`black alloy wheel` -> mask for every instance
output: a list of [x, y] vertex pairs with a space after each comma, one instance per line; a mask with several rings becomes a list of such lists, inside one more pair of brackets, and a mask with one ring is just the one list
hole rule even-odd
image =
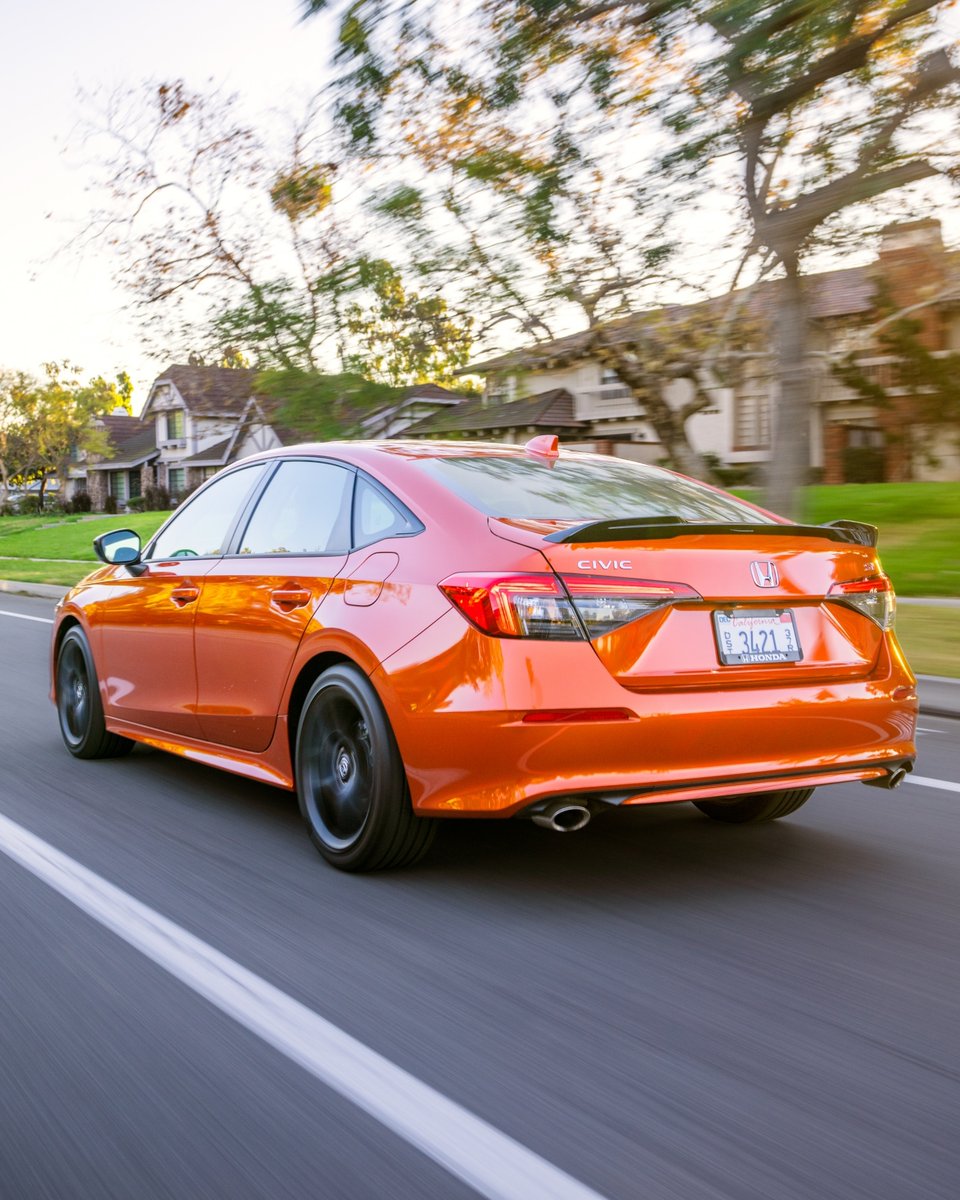
[[75, 757], [87, 759], [123, 756], [133, 748], [133, 741], [106, 730], [98, 683], [88, 642], [79, 626], [74, 626], [64, 634], [57, 653], [55, 679], [56, 704], [62, 736], [66, 747]]
[[413, 814], [404, 768], [389, 722], [374, 688], [358, 667], [342, 663], [324, 672], [314, 683], [305, 701], [298, 727], [296, 747], [296, 780], [300, 808], [315, 846], [330, 863], [346, 871], [368, 871], [406, 866], [423, 856], [433, 839], [436, 822]]

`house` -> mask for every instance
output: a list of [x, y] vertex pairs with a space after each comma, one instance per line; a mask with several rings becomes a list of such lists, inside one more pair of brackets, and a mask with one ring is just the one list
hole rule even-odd
[[[828, 364], [853, 350], [864, 373], [879, 382], [889, 377], [893, 360], [877, 352], [865, 332], [878, 319], [877, 306], [881, 284], [894, 306], [907, 309], [922, 322], [921, 342], [937, 356], [960, 350], [960, 255], [944, 250], [939, 221], [923, 220], [888, 227], [874, 264], [813, 274], [807, 280], [815, 396], [810, 429], [811, 468], [828, 482], [845, 482], [860, 451], [872, 449], [878, 479], [960, 478], [960, 451], [944, 439], [933, 464], [898, 434], [911, 421], [915, 398], [892, 389], [890, 407], [873, 406], [835, 377]], [[597, 357], [592, 331], [532, 345], [472, 364], [462, 372], [486, 376], [482, 401], [419, 423], [406, 432], [420, 436], [497, 436], [510, 441], [524, 441], [533, 433], [559, 432], [566, 443], [652, 463], [663, 458], [657, 435], [645, 417], [644, 403]], [[768, 461], [777, 387], [766, 336], [761, 333], [752, 355], [745, 355], [736, 387], [714, 387], [710, 406], [688, 421], [687, 432], [694, 449], [746, 473]], [[762, 282], [743, 294], [740, 315], [744, 328], [767, 329], [775, 311], [777, 280]], [[650, 314], [638, 314], [604, 325], [603, 342], [643, 353], [643, 331]], [[538, 415], [538, 400], [559, 393], [572, 398], [564, 436], [548, 403]], [[680, 405], [693, 393], [690, 382], [673, 379], [663, 389], [668, 403]], [[710, 311], [719, 301], [668, 310], [668, 315]]]
[[[94, 509], [102, 510], [111, 496], [119, 509], [151, 487], [164, 488], [174, 500], [183, 497], [224, 466], [251, 453], [305, 440], [278, 419], [278, 402], [254, 392], [257, 370], [172, 364], [154, 380], [139, 418], [116, 414], [101, 418], [111, 443], [111, 454], [102, 461], [77, 463], [70, 471], [70, 494], [87, 489]], [[395, 435], [414, 422], [458, 404], [462, 396], [432, 383], [408, 387], [394, 401], [371, 410], [359, 406], [349, 411], [344, 436], [367, 437]]]
[[66, 499], [74, 499], [79, 493], [86, 492], [94, 509], [103, 510], [108, 496], [115, 498], [118, 509], [142, 494], [142, 480], [159, 453], [156, 447], [153, 424], [125, 413], [118, 412], [102, 416], [94, 423], [106, 432], [110, 449], [107, 458], [80, 457], [69, 468], [65, 494]]

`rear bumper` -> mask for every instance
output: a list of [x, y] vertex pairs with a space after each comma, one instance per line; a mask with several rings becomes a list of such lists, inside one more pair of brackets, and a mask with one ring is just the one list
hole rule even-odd
[[[636, 693], [620, 687], [585, 645], [573, 643], [505, 642], [461, 630], [461, 636], [438, 656], [422, 658], [424, 647], [412, 644], [384, 664], [375, 679], [388, 711], [406, 767], [414, 808], [425, 815], [510, 816], [539, 801], [560, 796], [634, 805], [882, 778], [890, 769], [915, 758], [916, 683], [892, 638], [886, 641], [872, 674], [860, 679], [791, 686]], [[524, 723], [526, 713], [547, 709], [620, 709], [623, 718], [586, 723]], [[433, 627], [432, 645], [443, 645], [443, 620]]]

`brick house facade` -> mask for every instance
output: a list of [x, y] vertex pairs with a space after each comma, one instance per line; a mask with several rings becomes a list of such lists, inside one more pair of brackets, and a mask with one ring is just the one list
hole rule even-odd
[[[960, 449], [946, 437], [941, 438], [936, 463], [919, 453], [903, 433], [915, 420], [916, 398], [890, 389], [888, 406], [871, 405], [835, 377], [828, 364], [853, 350], [866, 373], [881, 382], [891, 372], [891, 360], [878, 353], [868, 333], [878, 319], [877, 302], [883, 291], [895, 308], [907, 309], [921, 323], [920, 342], [936, 355], [960, 351], [960, 254], [945, 250], [938, 220], [922, 220], [891, 226], [884, 232], [876, 261], [868, 265], [812, 274], [806, 278], [811, 344], [814, 360], [815, 394], [810, 419], [810, 468], [827, 482], [848, 482], [852, 461], [873, 462], [877, 479], [960, 478]], [[511, 406], [560, 390], [570, 395], [575, 426], [567, 429], [564, 441], [654, 463], [662, 454], [655, 432], [646, 420], [642, 402], [589, 352], [590, 336], [584, 333], [526, 347], [472, 365], [463, 372], [485, 375], [484, 399], [477, 407], [474, 425], [460, 423], [459, 433], [479, 435], [503, 425]], [[757, 357], [744, 367], [737, 387], [715, 389], [710, 408], [692, 418], [686, 429], [694, 448], [728, 466], [751, 470], [768, 462], [778, 389], [765, 345], [757, 345]], [[754, 327], [769, 328], [779, 284], [774, 280], [753, 286], [742, 311]], [[642, 347], [643, 313], [606, 326], [605, 336]], [[666, 384], [666, 398], [683, 399], [684, 382]], [[423, 433], [441, 432], [426, 425]]]

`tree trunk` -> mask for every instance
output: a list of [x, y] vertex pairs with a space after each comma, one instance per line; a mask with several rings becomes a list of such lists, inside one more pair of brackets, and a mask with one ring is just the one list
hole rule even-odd
[[766, 479], [766, 506], [778, 514], [796, 519], [802, 518], [803, 499], [801, 489], [807, 484], [810, 461], [810, 416], [812, 401], [812, 375], [807, 350], [808, 333], [806, 305], [796, 255], [783, 260], [787, 273], [778, 290], [777, 333], [777, 374], [779, 387], [773, 411], [773, 435]]

